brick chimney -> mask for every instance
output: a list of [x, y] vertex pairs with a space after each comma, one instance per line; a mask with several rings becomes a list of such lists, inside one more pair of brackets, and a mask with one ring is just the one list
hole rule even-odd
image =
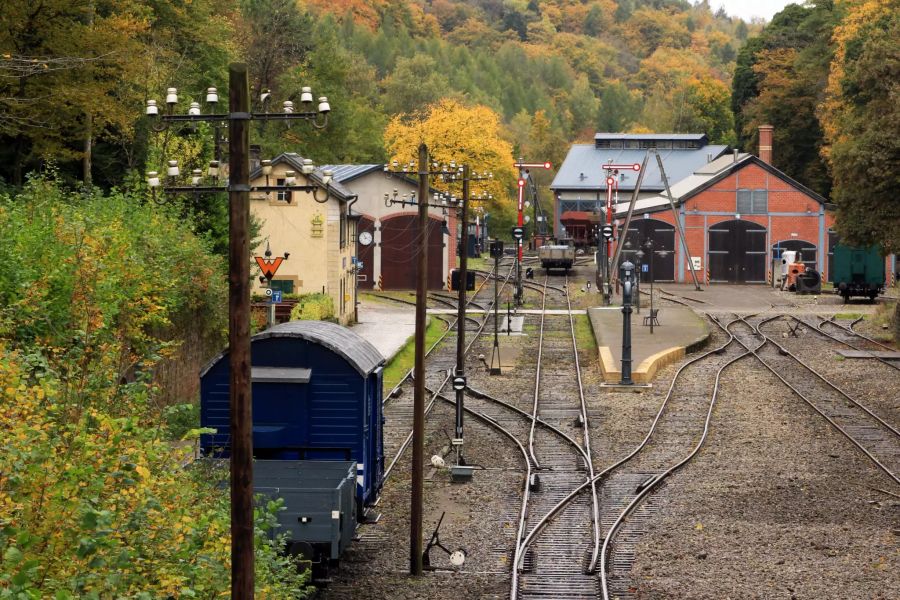
[[774, 127], [771, 125], [759, 125], [759, 146], [758, 155], [761, 160], [767, 164], [772, 165], [773, 149], [773, 135]]

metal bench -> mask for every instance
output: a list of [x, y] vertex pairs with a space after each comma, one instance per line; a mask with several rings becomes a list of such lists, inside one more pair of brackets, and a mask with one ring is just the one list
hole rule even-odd
[[643, 326], [648, 326], [652, 323], [654, 325], [659, 326], [658, 315], [659, 309], [651, 309], [649, 315], [644, 317], [643, 322]]

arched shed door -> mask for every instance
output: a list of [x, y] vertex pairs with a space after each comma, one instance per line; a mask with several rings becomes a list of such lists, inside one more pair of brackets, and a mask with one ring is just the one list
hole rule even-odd
[[[385, 289], [416, 289], [417, 255], [419, 243], [419, 234], [418, 217], [414, 215], [400, 215], [395, 217], [382, 219], [381, 232], [381, 268]], [[443, 241], [442, 222], [429, 216], [428, 239], [428, 289], [440, 289], [444, 286], [443, 275]]]
[[768, 230], [763, 226], [749, 221], [739, 220], [732, 220], [709, 226], [709, 256], [708, 261], [711, 282], [730, 283], [766, 283], [766, 263], [768, 252], [766, 239]]
[[[636, 263], [636, 252], [640, 246], [645, 254], [643, 261], [647, 266], [645, 271], [642, 267], [641, 283], [649, 283], [651, 276], [655, 282], [670, 282], [675, 280], [675, 230], [674, 226], [661, 220], [640, 218], [631, 221], [627, 237], [622, 243], [628, 242], [631, 246], [622, 250], [623, 259]], [[647, 250], [644, 246], [648, 240], [652, 240], [652, 257], [648, 263]]]
[[[367, 290], [372, 289], [375, 282], [373, 280], [374, 268], [375, 226], [373, 220], [363, 215], [358, 222], [357, 239], [357, 259], [363, 262], [363, 268], [358, 274], [358, 288]], [[363, 244], [359, 239], [372, 240], [367, 244]], [[361, 236], [364, 232], [372, 237]]]

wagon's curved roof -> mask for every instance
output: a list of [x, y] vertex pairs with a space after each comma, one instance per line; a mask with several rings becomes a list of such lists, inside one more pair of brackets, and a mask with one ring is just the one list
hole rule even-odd
[[[251, 343], [271, 338], [296, 338], [312, 342], [325, 347], [344, 358], [363, 376], [367, 376], [384, 363], [385, 359], [371, 343], [348, 328], [330, 322], [320, 321], [290, 321], [272, 327], [252, 337]], [[227, 355], [227, 349], [211, 361], [201, 370], [200, 377], [204, 376], [206, 372]]]

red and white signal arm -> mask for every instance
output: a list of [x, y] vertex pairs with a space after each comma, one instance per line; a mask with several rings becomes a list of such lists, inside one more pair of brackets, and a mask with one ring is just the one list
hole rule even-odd
[[541, 163], [514, 163], [514, 166], [518, 168], [542, 168], [548, 170], [552, 168], [552, 163], [549, 161]]
[[640, 171], [641, 166], [640, 163], [626, 164], [617, 164], [605, 163], [600, 166], [604, 169], [608, 171], [613, 170], [627, 170]]

